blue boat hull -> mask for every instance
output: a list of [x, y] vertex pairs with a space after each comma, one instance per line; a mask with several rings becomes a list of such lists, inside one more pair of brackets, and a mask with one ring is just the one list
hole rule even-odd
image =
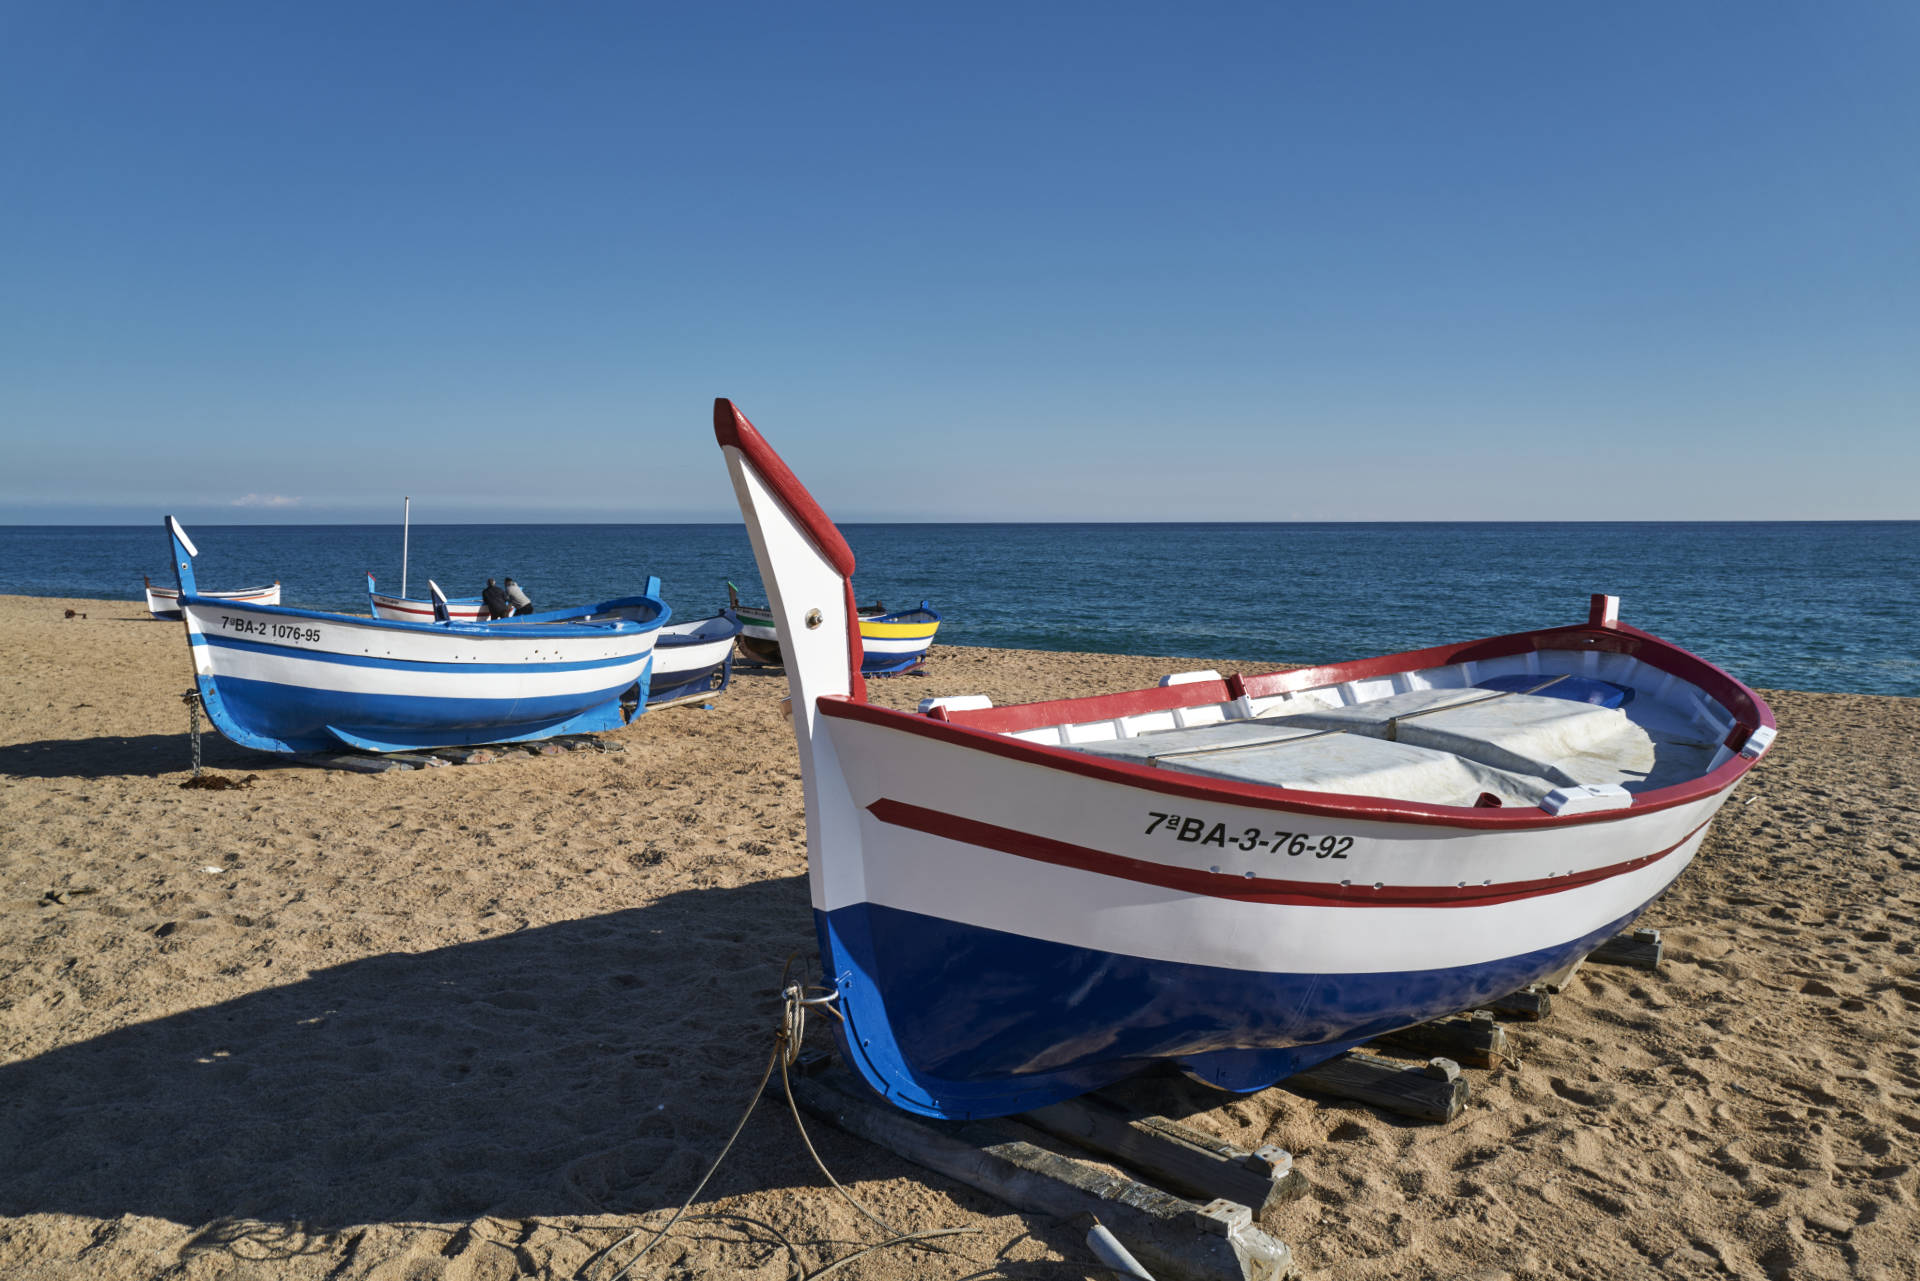
[[708, 666], [691, 673], [683, 671], [671, 674], [672, 684], [654, 683], [644, 700], [651, 707], [696, 696], [724, 691], [730, 683], [731, 665], [730, 660]]
[[[500, 700], [359, 694], [231, 677], [201, 675], [197, 681], [210, 718], [226, 737], [244, 746], [278, 752], [308, 752], [337, 750], [394, 751], [530, 740], [571, 733], [587, 733], [618, 729], [623, 723], [621, 695], [636, 688], [631, 680], [589, 694]], [[642, 702], [649, 682], [644, 677], [637, 687]]]
[[1094, 951], [866, 903], [815, 914], [821, 949], [847, 1018], [836, 1024], [845, 1056], [876, 1090], [907, 1111], [945, 1118], [1000, 1116], [1061, 1101], [1169, 1061], [1216, 1087], [1243, 1092], [1261, 1089], [1382, 1033], [1483, 1004], [1583, 955], [1636, 918], [1644, 907], [1564, 945], [1477, 965], [1412, 972], [1333, 974], [1258, 973]]

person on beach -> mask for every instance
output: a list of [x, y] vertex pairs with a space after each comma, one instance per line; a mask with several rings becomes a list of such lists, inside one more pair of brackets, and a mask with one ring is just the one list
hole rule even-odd
[[529, 597], [511, 576], [505, 579], [505, 594], [516, 615], [523, 615], [533, 612], [533, 606]]
[[492, 578], [488, 578], [486, 586], [481, 594], [482, 603], [488, 612], [489, 621], [510, 617], [513, 611], [513, 607], [508, 595]]

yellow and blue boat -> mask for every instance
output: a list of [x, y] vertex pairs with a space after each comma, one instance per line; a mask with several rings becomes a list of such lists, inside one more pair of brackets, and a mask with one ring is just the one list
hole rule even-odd
[[[863, 653], [861, 671], [867, 675], [892, 675], [912, 670], [924, 662], [942, 618], [925, 599], [915, 608], [888, 612], [881, 603], [857, 607], [860, 639]], [[784, 665], [784, 661], [770, 606], [741, 604], [736, 588], [728, 583], [731, 606], [742, 624], [737, 644], [743, 661], [764, 665]]]

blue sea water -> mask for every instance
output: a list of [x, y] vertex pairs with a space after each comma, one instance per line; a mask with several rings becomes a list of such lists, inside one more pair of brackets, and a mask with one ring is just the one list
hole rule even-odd
[[[1915, 640], [1920, 522], [1797, 523], [879, 524], [843, 527], [860, 563], [854, 580], [860, 599], [905, 608], [927, 598], [945, 616], [940, 641], [961, 645], [1300, 662], [1336, 661], [1584, 619], [1589, 592], [1621, 595], [1623, 619], [1685, 646], [1759, 687], [1920, 696], [1920, 647]], [[679, 618], [706, 616], [725, 602], [725, 580], [739, 584], [743, 599], [763, 598], [743, 527], [708, 525], [423, 525], [412, 528], [407, 586], [419, 597], [430, 575], [451, 595], [475, 595], [488, 577], [516, 576], [543, 608], [636, 592], [651, 572]], [[383, 590], [400, 587], [401, 541], [397, 526], [200, 526], [199, 583], [215, 590], [282, 581], [286, 604], [365, 613], [364, 571], [376, 572]], [[0, 593], [139, 600], [142, 573], [171, 586], [165, 535], [154, 527], [0, 526]]]

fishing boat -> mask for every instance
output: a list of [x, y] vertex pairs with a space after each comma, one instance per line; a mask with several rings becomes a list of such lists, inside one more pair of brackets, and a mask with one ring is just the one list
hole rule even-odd
[[863, 654], [863, 673], [869, 675], [892, 675], [912, 670], [924, 662], [939, 626], [940, 616], [925, 599], [917, 608], [860, 618], [859, 625]]
[[645, 704], [651, 709], [702, 699], [726, 689], [731, 681], [734, 645], [743, 627], [730, 608], [710, 617], [661, 627], [656, 644], [651, 685]]
[[209, 598], [196, 593], [192, 563], [197, 550], [185, 531], [171, 515], [166, 520], [199, 696], [214, 727], [237, 745], [278, 753], [349, 749], [382, 752], [530, 740], [616, 728], [625, 722], [621, 702], [629, 690], [642, 706], [649, 688], [654, 644], [670, 613], [651, 578], [643, 594], [575, 609], [548, 611], [485, 624], [455, 622], [439, 587], [429, 582], [439, 622], [393, 621]]
[[[749, 664], [777, 666], [782, 664], [783, 658], [771, 608], [763, 604], [746, 604], [741, 601], [735, 584], [730, 581], [726, 584], [728, 590], [729, 607], [741, 621], [742, 629], [737, 642], [740, 657]], [[857, 606], [856, 616], [863, 619], [877, 617], [887, 612], [883, 603], [876, 601], [870, 604]]]
[[[432, 622], [436, 620], [436, 601], [378, 592], [375, 577], [370, 571], [366, 576], [370, 610], [373, 617], [395, 621]], [[451, 620], [459, 622], [479, 622], [487, 620], [488, 612], [480, 597], [446, 598], [445, 605]]]
[[907, 1111], [953, 1119], [1021, 1112], [1165, 1063], [1227, 1090], [1256, 1090], [1377, 1035], [1491, 1001], [1567, 966], [1632, 922], [1693, 860], [1719, 807], [1775, 739], [1774, 715], [1756, 692], [1709, 662], [1619, 620], [1617, 597], [1593, 596], [1585, 622], [1256, 677], [1187, 672], [1134, 692], [996, 707], [985, 696], [932, 697], [910, 712], [867, 701], [848, 544], [793, 473], [732, 403], [720, 400], [714, 420], [784, 648], [804, 785], [812, 897], [825, 979], [845, 1057], [875, 1090]]
[[[160, 587], [151, 583], [150, 578], [143, 576], [147, 606], [153, 619], [177, 621], [182, 617], [177, 589]], [[206, 599], [278, 606], [281, 598], [281, 585], [277, 580], [271, 586], [237, 591], [202, 593]]]
[[[863, 673], [869, 675], [890, 675], [907, 671], [923, 663], [942, 619], [924, 599], [916, 609], [890, 612], [879, 602], [856, 608], [863, 645]], [[739, 649], [748, 661], [763, 665], [782, 665], [783, 659], [773, 613], [768, 605], [741, 605], [734, 583], [728, 582], [731, 605], [742, 622]]]

